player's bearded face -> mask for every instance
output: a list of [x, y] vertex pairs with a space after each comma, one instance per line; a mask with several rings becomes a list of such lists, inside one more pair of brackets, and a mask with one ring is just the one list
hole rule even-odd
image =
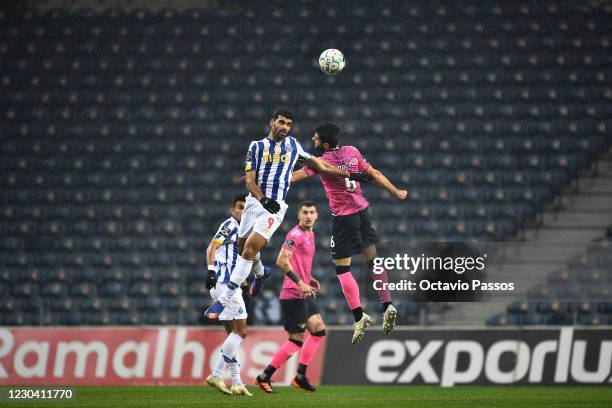
[[281, 115], [280, 115], [275, 119], [271, 119], [270, 123], [272, 130], [272, 132], [276, 138], [280, 138], [282, 139], [286, 137], [291, 129], [292, 125], [292, 121], [289, 119]]

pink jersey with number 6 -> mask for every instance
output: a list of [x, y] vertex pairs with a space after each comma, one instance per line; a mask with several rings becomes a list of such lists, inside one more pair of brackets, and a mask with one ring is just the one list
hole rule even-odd
[[[360, 183], [356, 181], [351, 181], [347, 178], [342, 178], [325, 174], [319, 174], [320, 178], [328, 196], [330, 208], [333, 215], [349, 215], [357, 213], [368, 207], [369, 203], [361, 193]], [[358, 149], [352, 146], [343, 146], [337, 149], [325, 152], [320, 158], [340, 169], [348, 171], [350, 173], [365, 172], [370, 166], [363, 158]], [[310, 176], [314, 175], [317, 172], [305, 165], [302, 169]]]

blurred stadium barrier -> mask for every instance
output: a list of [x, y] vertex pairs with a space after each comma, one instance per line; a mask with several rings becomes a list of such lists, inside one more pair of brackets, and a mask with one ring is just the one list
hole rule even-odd
[[[520, 384], [527, 385], [609, 385], [612, 366], [612, 328], [547, 327], [513, 328], [476, 328], [455, 330], [448, 327], [399, 329], [391, 336], [383, 336], [382, 331], [372, 330], [360, 345], [350, 346], [351, 328], [336, 327], [331, 329], [324, 345], [309, 368], [309, 374], [314, 384], [370, 384], [439, 385], [443, 386]], [[0, 385], [18, 384], [23, 385], [145, 385], [202, 384], [224, 338], [223, 330], [176, 327], [148, 327], [16, 328], [0, 328]], [[278, 328], [256, 328], [251, 330], [245, 342], [241, 362], [244, 380], [248, 382], [266, 366], [275, 350], [285, 341], [286, 334]], [[297, 367], [297, 353], [275, 375], [275, 384], [287, 386]]]
[[[65, 327], [31, 328], [0, 328], [0, 385], [153, 385], [202, 384], [212, 368], [226, 334], [223, 330], [166, 326], [162, 327], [89, 327], [69, 328]], [[286, 333], [280, 328], [258, 328], [249, 331], [249, 335], [242, 348], [240, 358], [243, 380], [248, 382], [268, 364], [274, 352], [286, 339]], [[275, 375], [276, 384], [287, 385], [295, 374], [299, 359], [295, 354]], [[324, 345], [309, 367], [309, 378], [316, 384], [320, 383]]]

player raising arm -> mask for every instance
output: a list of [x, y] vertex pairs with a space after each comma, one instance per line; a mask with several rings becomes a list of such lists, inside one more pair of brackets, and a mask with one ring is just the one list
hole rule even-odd
[[301, 156], [312, 169], [333, 179], [361, 180], [365, 175], [356, 173], [352, 174], [318, 159], [305, 151], [297, 140], [289, 134], [293, 124], [293, 113], [287, 109], [281, 108], [275, 111], [269, 122], [270, 132], [266, 138], [251, 143], [247, 152], [245, 165], [247, 189], [250, 193], [246, 200], [246, 205], [238, 232], [239, 257], [229, 280], [219, 291], [218, 301], [204, 312], [209, 319], [216, 319], [231, 298], [234, 292], [247, 277], [259, 253], [282, 223], [287, 207], [285, 200], [289, 189], [295, 163]]
[[[355, 322], [352, 342], [357, 343], [363, 339], [365, 329], [372, 323], [371, 317], [362, 311], [358, 284], [350, 272], [351, 256], [361, 253], [369, 271], [373, 270], [373, 261], [377, 254], [375, 243], [380, 242], [372, 225], [368, 201], [362, 196], [359, 180], [331, 178], [307, 165], [295, 172], [291, 181], [296, 182], [318, 173], [326, 191], [333, 218], [331, 239], [330, 243], [331, 253], [336, 272], [349, 307], [353, 313]], [[394, 186], [383, 173], [375, 169], [364, 160], [358, 149], [352, 146], [338, 146], [340, 128], [332, 123], [327, 123], [318, 127], [312, 140], [316, 149], [324, 152], [321, 159], [339, 168], [357, 173], [366, 172], [373, 182], [391, 193], [399, 200], [404, 200], [407, 196], [407, 191]], [[382, 290], [378, 294], [383, 307], [383, 332], [390, 335], [395, 325], [397, 311], [392, 305], [390, 291]], [[374, 276], [378, 280], [388, 281], [386, 272]]]

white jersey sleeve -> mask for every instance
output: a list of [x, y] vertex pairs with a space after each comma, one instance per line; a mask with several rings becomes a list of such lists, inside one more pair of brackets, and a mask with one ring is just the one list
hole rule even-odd
[[303, 158], [307, 160], [311, 158], [312, 156], [311, 154], [304, 150], [304, 149], [300, 143], [299, 141], [295, 140], [298, 155]]
[[258, 152], [258, 145], [256, 141], [252, 141], [249, 147], [246, 155], [245, 164], [245, 171], [251, 171], [256, 169], [257, 168], [258, 156], [257, 158]]
[[228, 239], [229, 239], [233, 229], [230, 220], [226, 220], [225, 222], [221, 224], [216, 233], [214, 236], [213, 241], [219, 244], [225, 244]]

